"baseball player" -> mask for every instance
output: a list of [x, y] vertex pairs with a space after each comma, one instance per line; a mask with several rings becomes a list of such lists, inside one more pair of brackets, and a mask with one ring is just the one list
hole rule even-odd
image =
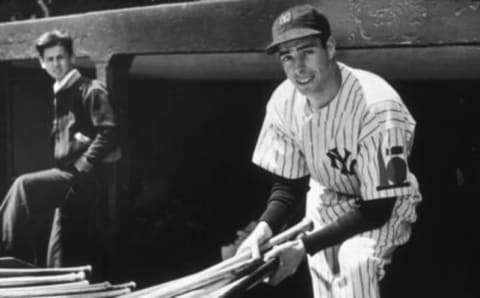
[[118, 129], [117, 118], [111, 105], [105, 88], [97, 81], [84, 77], [74, 66], [73, 40], [67, 33], [56, 30], [40, 35], [35, 45], [38, 52], [41, 66], [54, 80], [54, 120], [51, 134], [55, 167], [46, 170], [21, 175], [15, 180], [5, 197], [0, 209], [0, 254], [16, 256], [28, 261], [35, 261], [36, 257], [33, 248], [34, 239], [41, 234], [48, 235], [48, 231], [40, 230], [39, 223], [44, 222], [55, 212], [47, 258], [48, 266], [60, 266], [73, 260], [65, 260], [70, 253], [62, 250], [65, 235], [61, 233], [61, 225], [68, 216], [79, 212], [67, 206], [75, 199], [87, 203], [88, 199], [102, 189], [101, 184], [106, 180], [108, 165], [120, 159], [118, 143]]
[[253, 163], [277, 176], [266, 208], [254, 230], [240, 246], [238, 252], [250, 250], [254, 256], [259, 257], [258, 246], [282, 228], [285, 221], [309, 186], [306, 202], [306, 214], [314, 223], [314, 231], [299, 239], [277, 246], [264, 257], [268, 259], [277, 256], [281, 265], [268, 281], [274, 285], [295, 272], [301, 261], [308, 255], [314, 297], [353, 297], [374, 298], [380, 296], [378, 282], [384, 276], [384, 268], [391, 260], [394, 249], [408, 240], [411, 232], [411, 225], [416, 219], [416, 207], [421, 199], [415, 176], [409, 170], [407, 159], [412, 147], [415, 122], [397, 93], [385, 80], [370, 72], [350, 67], [335, 60], [335, 42], [331, 34], [329, 22], [324, 14], [309, 4], [289, 8], [274, 21], [272, 29], [272, 42], [267, 48], [267, 53], [277, 53], [287, 78], [274, 91], [267, 105], [266, 114], [253, 156]]

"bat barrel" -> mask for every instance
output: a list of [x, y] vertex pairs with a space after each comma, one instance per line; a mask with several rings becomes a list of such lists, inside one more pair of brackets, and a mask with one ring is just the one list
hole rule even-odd
[[92, 268], [89, 264], [85, 266], [72, 267], [50, 268], [0, 268], [0, 277], [29, 276], [57, 275], [69, 273], [84, 272], [88, 275], [91, 275]]
[[[241, 278], [246, 275], [249, 275], [261, 265], [261, 260], [253, 260], [250, 252], [245, 252], [200, 271], [175, 280], [170, 281], [131, 293], [121, 298], [141, 298], [160, 297], [164, 298], [175, 297], [218, 297], [210, 293], [227, 284], [229, 284]], [[310, 230], [313, 226], [312, 220], [305, 219], [304, 220], [272, 238], [260, 248], [262, 252], [266, 252], [274, 246], [297, 237], [297, 236]], [[263, 267], [264, 269], [240, 285], [240, 287], [245, 287], [245, 283], [250, 283], [267, 269], [267, 273], [274, 264], [274, 260]]]
[[112, 284], [108, 281], [92, 284], [88, 280], [93, 268], [89, 265], [84, 266], [55, 268], [35, 268], [31, 267], [19, 268], [0, 268], [0, 298], [7, 298], [28, 297], [32, 298], [53, 297], [78, 298], [113, 298], [123, 296], [133, 291], [137, 285], [133, 282], [117, 284]]
[[277, 258], [273, 258], [268, 260], [251, 273], [240, 279], [236, 282], [229, 286], [225, 287], [225, 289], [221, 289], [217, 294], [216, 297], [221, 298], [236, 298], [241, 296], [245, 292], [252, 287], [258, 284], [276, 270], [279, 264], [279, 260]]

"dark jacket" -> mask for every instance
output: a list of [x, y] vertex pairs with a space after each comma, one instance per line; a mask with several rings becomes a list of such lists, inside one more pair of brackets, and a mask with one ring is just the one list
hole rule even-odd
[[65, 170], [74, 164], [78, 170], [86, 169], [100, 163], [117, 161], [120, 157], [120, 152], [118, 146], [118, 120], [115, 112], [109, 100], [107, 91], [100, 82], [82, 76], [74, 69], [74, 73], [62, 88], [55, 92], [54, 105], [54, 119], [52, 131], [52, 135], [54, 146], [54, 159], [57, 167]]

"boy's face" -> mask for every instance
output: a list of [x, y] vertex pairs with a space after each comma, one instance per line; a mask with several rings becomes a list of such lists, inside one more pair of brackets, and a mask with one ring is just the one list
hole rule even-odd
[[49, 47], [44, 50], [43, 56], [40, 57], [40, 62], [42, 67], [51, 77], [57, 81], [60, 81], [73, 67], [74, 58], [71, 56], [62, 45], [55, 45], [55, 46]]
[[278, 46], [278, 54], [287, 78], [294, 83], [294, 84], [301, 93], [307, 96], [314, 94], [325, 88], [325, 84], [329, 81], [330, 76], [332, 75], [331, 66], [333, 60], [335, 49], [334, 41], [331, 37], [327, 42], [326, 49], [322, 44], [319, 38], [314, 36], [310, 36], [283, 43]]

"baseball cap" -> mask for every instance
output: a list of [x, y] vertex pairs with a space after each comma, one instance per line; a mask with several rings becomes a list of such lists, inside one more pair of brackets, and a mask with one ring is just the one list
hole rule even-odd
[[311, 5], [298, 5], [300, 6], [295, 6], [288, 9], [279, 15], [275, 20], [272, 26], [272, 41], [266, 48], [266, 52], [270, 54], [275, 52], [277, 50], [277, 46], [281, 43], [304, 37], [321, 34], [326, 36], [330, 36], [330, 25], [327, 17], [313, 6]]

